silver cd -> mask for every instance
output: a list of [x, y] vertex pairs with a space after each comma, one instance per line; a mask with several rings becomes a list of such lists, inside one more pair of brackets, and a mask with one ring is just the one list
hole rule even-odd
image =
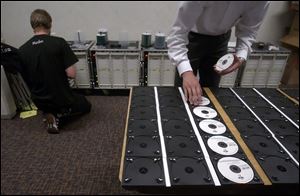
[[208, 118], [215, 118], [217, 116], [217, 112], [213, 109], [209, 107], [201, 106], [197, 106], [199, 107], [195, 107], [193, 110], [194, 114], [198, 116], [199, 117], [207, 119]]
[[210, 119], [204, 119], [206, 120], [202, 120], [199, 124], [199, 127], [205, 132], [210, 134], [217, 135], [223, 134], [226, 130], [226, 126], [222, 123], [216, 120]]
[[203, 106], [205, 106], [210, 104], [210, 100], [207, 98], [203, 96], [202, 95], [202, 100], [200, 104], [198, 105]]
[[227, 137], [221, 136], [213, 136], [209, 138], [207, 142], [209, 147], [215, 152], [222, 155], [233, 155], [237, 153], [238, 151], [238, 146], [235, 141]]
[[234, 57], [233, 54], [227, 54], [223, 56], [217, 61], [215, 69], [219, 71], [225, 70], [226, 69], [230, 66], [231, 66], [234, 61]]
[[217, 166], [220, 172], [224, 177], [233, 182], [238, 183], [242, 183], [242, 184], [250, 182], [253, 178], [254, 177], [254, 173], [251, 167], [247, 163], [240, 159], [233, 157], [224, 157], [219, 160]]

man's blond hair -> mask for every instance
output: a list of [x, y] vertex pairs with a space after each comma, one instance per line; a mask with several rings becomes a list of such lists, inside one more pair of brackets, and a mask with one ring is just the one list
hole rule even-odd
[[52, 19], [49, 13], [46, 11], [42, 9], [36, 9], [31, 13], [30, 22], [33, 29], [35, 29], [39, 27], [44, 27], [46, 29], [50, 29], [52, 24]]

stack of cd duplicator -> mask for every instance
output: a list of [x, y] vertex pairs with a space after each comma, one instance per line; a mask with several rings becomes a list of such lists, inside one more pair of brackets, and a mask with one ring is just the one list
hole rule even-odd
[[[165, 35], [155, 35], [155, 40], [153, 44], [150, 38], [146, 39], [146, 43], [135, 41], [126, 41], [126, 46], [122, 45], [122, 41], [114, 41], [108, 40], [105, 45], [98, 45], [93, 41], [69, 41], [69, 45], [80, 61], [75, 64], [77, 75], [74, 82], [69, 84], [74, 88], [83, 89], [127, 89], [136, 86], [175, 86], [176, 66], [173, 65], [169, 59], [167, 46], [165, 42]], [[252, 47], [253, 50], [245, 64], [241, 68], [221, 77], [219, 87], [245, 87], [274, 88], [279, 85], [283, 74], [290, 51], [282, 47], [277, 51], [270, 51], [265, 48], [261, 49], [257, 48], [255, 43]], [[235, 53], [235, 47], [228, 47], [228, 53]]]
[[289, 187], [286, 191], [298, 191], [299, 181], [299, 103], [295, 103], [275, 89], [261, 89], [217, 88], [213, 89], [205, 88], [203, 92], [203, 100], [201, 106], [192, 106], [187, 103], [181, 88], [165, 87], [134, 87], [131, 91], [129, 102], [120, 171], [120, 180], [123, 187], [142, 189], [149, 187], [154, 187], [169, 190], [186, 187], [204, 189], [211, 191], [215, 190], [214, 187], [234, 187], [233, 192], [239, 188], [252, 188], [259, 190], [265, 190], [271, 187]]
[[78, 61], [75, 65], [76, 71], [76, 77], [74, 81], [71, 83], [70, 81], [70, 86], [73, 88], [91, 89], [94, 85], [94, 76], [90, 58], [90, 49], [94, 43], [93, 41], [68, 41], [68, 43], [70, 47], [71, 48], [78, 59]]
[[94, 71], [94, 89], [120, 89], [129, 88], [133, 86], [139, 86], [141, 82], [140, 52], [139, 43], [138, 41], [128, 41], [126, 47], [120, 44], [119, 41], [108, 41], [107, 45], [96, 45], [92, 46], [91, 51], [92, 66]]

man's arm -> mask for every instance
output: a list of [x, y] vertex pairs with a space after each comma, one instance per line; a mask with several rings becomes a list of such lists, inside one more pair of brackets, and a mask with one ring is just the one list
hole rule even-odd
[[177, 17], [167, 39], [169, 57], [173, 65], [177, 67], [179, 74], [183, 79], [183, 89], [187, 100], [192, 104], [198, 105], [201, 101], [202, 92], [201, 87], [198, 80], [194, 75], [187, 55], [188, 50], [186, 46], [188, 43], [188, 34], [191, 29], [195, 25], [198, 18], [202, 13], [205, 2], [197, 2], [192, 1], [188, 2], [182, 2], [179, 8]]
[[234, 56], [234, 61], [232, 65], [228, 68], [222, 71], [214, 70], [220, 75], [225, 75], [232, 72], [240, 67], [244, 62], [247, 59], [248, 53], [252, 51], [251, 48], [252, 43], [254, 42], [258, 31], [260, 26], [267, 11], [269, 4], [269, 2], [265, 1], [261, 2], [245, 2], [251, 4], [247, 7], [246, 11], [241, 17], [240, 21], [237, 23], [236, 28], [236, 34], [237, 40], [236, 53]]
[[251, 48], [252, 43], [255, 41], [259, 28], [267, 11], [269, 6], [269, 2], [267, 1], [262, 1], [258, 2], [250, 2], [254, 5], [248, 9], [247, 10], [242, 16], [240, 20], [237, 24], [236, 27], [236, 31], [235, 33], [237, 38], [236, 55], [238, 58], [247, 59], [248, 55], [248, 53], [252, 51]]
[[75, 78], [76, 76], [76, 72], [75, 63], [78, 62], [78, 58], [77, 57], [72, 50], [67, 42], [62, 38], [61, 37], [62, 49], [62, 53], [64, 64], [64, 69], [68, 78]]

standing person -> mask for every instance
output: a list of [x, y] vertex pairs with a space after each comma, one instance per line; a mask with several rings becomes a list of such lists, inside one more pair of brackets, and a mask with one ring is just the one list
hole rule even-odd
[[62, 38], [50, 36], [50, 34], [52, 23], [52, 19], [47, 11], [41, 9], [37, 9], [32, 12], [30, 19], [30, 22], [34, 32], [34, 36], [23, 45], [19, 49], [24, 66], [24, 78], [27, 83], [30, 90], [33, 101], [39, 109], [44, 112], [47, 125], [47, 131], [50, 133], [59, 133], [58, 123], [76, 115], [82, 114], [90, 112], [91, 105], [85, 97], [74, 93], [69, 85], [68, 78], [75, 78], [76, 74], [76, 70], [74, 65], [78, 60], [66, 41]]
[[[248, 55], [251, 51], [251, 46], [255, 39], [259, 28], [269, 6], [269, 2], [265, 1], [186, 1], [181, 3], [176, 20], [167, 39], [168, 48], [168, 52], [171, 62], [177, 67], [179, 76], [177, 75], [176, 81], [177, 85], [182, 85], [187, 100], [193, 105], [198, 105], [201, 101], [202, 91], [201, 86], [218, 86], [220, 79], [220, 75], [228, 74], [240, 67], [242, 63], [246, 60]], [[237, 38], [236, 52], [233, 64], [225, 70], [219, 72], [214, 69], [217, 60], [227, 53], [227, 47], [233, 25], [235, 28], [235, 34]], [[199, 70], [200, 81], [197, 80], [196, 75]]]

